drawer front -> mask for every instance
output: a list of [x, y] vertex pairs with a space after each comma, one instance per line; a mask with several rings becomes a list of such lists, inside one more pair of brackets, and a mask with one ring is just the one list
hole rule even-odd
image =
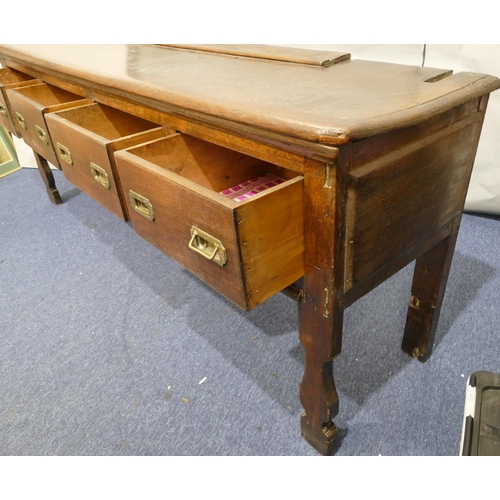
[[129, 220], [123, 209], [122, 204], [113, 172], [106, 142], [99, 137], [72, 126], [58, 117], [56, 113], [46, 114], [46, 120], [62, 170], [67, 180], [83, 191], [122, 220]]
[[51, 110], [51, 109], [78, 105], [87, 101], [75, 95], [63, 92], [68, 95], [65, 102], [55, 97], [47, 103], [42, 102], [48, 98], [44, 94], [50, 93], [48, 85], [42, 83], [38, 85], [32, 85], [28, 87], [7, 90], [14, 121], [18, 131], [18, 136], [22, 137], [25, 143], [42, 156], [50, 163], [60, 168], [59, 163], [45, 120], [45, 113]]
[[[241, 202], [236, 202], [209, 188], [198, 174], [194, 174], [188, 160], [183, 162], [172, 150], [162, 155], [162, 166], [133, 154], [139, 147], [115, 153], [115, 161], [133, 226], [138, 234], [164, 252], [243, 309], [249, 310], [303, 276], [303, 220], [302, 209], [303, 181], [301, 176], [297, 176], [272, 189]], [[216, 172], [206, 176], [214, 179], [227, 177], [231, 169], [237, 170], [238, 164], [248, 160], [232, 152], [227, 157], [228, 165], [211, 160], [224, 149], [210, 144], [205, 156], [206, 163], [225, 171], [227, 175], [220, 175]], [[173, 136], [155, 143], [179, 140], [179, 136]], [[185, 177], [189, 171], [192, 179], [196, 178], [197, 182]], [[196, 154], [198, 162], [203, 159], [202, 155]]]
[[10, 69], [11, 68], [2, 68], [0, 71], [0, 126], [2, 126], [11, 133], [20, 138], [20, 135], [14, 123], [10, 104], [7, 93], [7, 90], [13, 88], [17, 88], [28, 85], [39, 83], [39, 81], [34, 79], [31, 77]]
[[[207, 197], [193, 193], [188, 187], [177, 184], [171, 180], [124, 159], [117, 152], [116, 157], [117, 166], [133, 226], [138, 234], [178, 262], [235, 303], [243, 307], [244, 299], [241, 285], [242, 279], [232, 210]], [[224, 248], [227, 262], [221, 266], [189, 248], [192, 237], [191, 228], [197, 228], [221, 242]], [[137, 202], [131, 199], [131, 191], [137, 201], [138, 195], [143, 198], [138, 200], [149, 207], [149, 211], [154, 216], [149, 218], [136, 211]]]
[[[99, 105], [93, 104], [61, 112], [45, 114], [45, 118], [50, 135], [63, 172], [69, 181], [94, 199], [122, 220], [129, 220], [128, 213], [124, 205], [120, 185], [115, 170], [113, 151], [119, 148], [122, 143], [124, 147], [147, 141], [165, 134], [162, 128], [152, 124], [150, 130], [133, 134], [120, 138], [109, 139], [71, 121], [67, 117], [79, 116], [84, 123]], [[128, 117], [125, 113], [120, 113], [120, 126], [124, 124]], [[131, 122], [136, 120], [135, 116], [130, 118]], [[98, 127], [101, 124], [93, 122]]]

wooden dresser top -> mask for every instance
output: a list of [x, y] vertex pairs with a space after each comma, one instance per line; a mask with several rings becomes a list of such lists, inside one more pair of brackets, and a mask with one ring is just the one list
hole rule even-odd
[[352, 139], [358, 139], [396, 128], [412, 125], [500, 87], [500, 80], [491, 76], [467, 72], [455, 74], [445, 70], [350, 59], [348, 54], [264, 46], [233, 46], [105, 45], [1, 45], [0, 56], [7, 65], [11, 62], [85, 86], [114, 94], [189, 118], [190, 113], [222, 119], [228, 128], [238, 132], [238, 127], [248, 125], [287, 136], [330, 145], [340, 145]]

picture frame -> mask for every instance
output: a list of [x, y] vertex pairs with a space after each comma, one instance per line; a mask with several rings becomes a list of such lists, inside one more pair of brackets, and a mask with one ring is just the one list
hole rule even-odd
[[14, 144], [9, 134], [4, 128], [0, 126], [0, 178], [1, 178], [20, 169], [19, 161], [17, 156]]

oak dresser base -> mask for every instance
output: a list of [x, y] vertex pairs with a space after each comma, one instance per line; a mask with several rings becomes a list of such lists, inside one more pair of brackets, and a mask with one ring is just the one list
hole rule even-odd
[[[252, 309], [280, 291], [297, 301], [299, 338], [305, 352], [305, 365], [299, 393], [304, 412], [300, 419], [302, 437], [323, 455], [335, 454], [338, 431], [333, 422], [340, 409], [333, 374], [333, 361], [341, 353], [344, 309], [416, 259], [402, 346], [403, 351], [422, 362], [430, 357], [489, 94], [500, 86], [499, 80], [491, 76], [350, 60], [348, 54], [330, 54], [253, 46], [175, 46], [73, 47], [0, 46], [0, 112], [0, 123], [33, 148], [39, 172], [52, 204], [62, 203], [47, 159], [54, 158], [68, 179], [124, 221], [130, 219], [135, 231], [246, 311]], [[279, 175], [282, 183], [239, 203], [223, 197], [223, 191], [258, 175]], [[117, 74], [108, 75], [106, 58], [112, 61]]]

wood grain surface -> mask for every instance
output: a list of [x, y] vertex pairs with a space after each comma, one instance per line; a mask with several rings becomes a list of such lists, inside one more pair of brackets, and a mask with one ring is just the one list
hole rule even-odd
[[324, 51], [256, 44], [237, 45], [233, 44], [218, 45], [216, 44], [191, 45], [167, 44], [158, 44], [158, 46], [170, 47], [197, 51], [218, 53], [223, 55], [245, 57], [285, 62], [297, 64], [302, 64], [327, 67], [350, 58], [350, 54], [342, 52], [330, 52]]
[[[19, 96], [6, 104], [25, 110], [29, 121], [44, 114], [51, 138], [70, 148], [73, 159], [63, 169], [68, 179], [121, 218], [130, 218], [136, 232], [243, 309], [250, 310], [283, 289], [298, 302], [299, 337], [305, 353], [304, 375], [300, 387], [302, 436], [322, 454], [334, 454], [337, 429], [332, 420], [340, 409], [332, 366], [342, 347], [344, 309], [416, 258], [416, 263], [402, 350], [423, 361], [430, 355], [489, 94], [500, 87], [500, 79], [486, 75], [367, 61], [351, 61], [347, 55], [304, 51], [264, 46], [73, 45], [0, 46], [0, 60], [15, 70], [65, 90], [44, 94], [48, 86], [39, 85], [1, 94]], [[265, 173], [277, 174], [285, 181], [237, 203], [220, 192]], [[61, 202], [46, 160], [36, 153], [38, 167], [52, 203]], [[62, 111], [64, 91], [97, 102]], [[44, 89], [37, 104], [32, 98], [40, 88]], [[109, 188], [102, 186], [105, 174], [109, 175]], [[218, 259], [224, 245], [227, 259]], [[92, 171], [90, 161], [102, 168]], [[37, 141], [28, 134], [26, 142]]]
[[74, 81], [101, 90], [128, 97], [132, 100], [153, 102], [158, 109], [186, 117], [197, 117], [206, 121], [213, 117], [223, 120], [230, 130], [237, 131], [243, 125], [309, 141], [334, 145], [422, 122], [432, 116], [499, 88], [500, 82], [496, 77], [466, 72], [440, 78], [449, 74], [449, 69], [437, 69], [358, 60], [347, 60], [329, 67], [319, 67], [243, 57], [229, 57], [222, 54], [143, 45], [19, 45], [15, 46], [0, 46], [0, 58], [11, 64], [19, 62]]

